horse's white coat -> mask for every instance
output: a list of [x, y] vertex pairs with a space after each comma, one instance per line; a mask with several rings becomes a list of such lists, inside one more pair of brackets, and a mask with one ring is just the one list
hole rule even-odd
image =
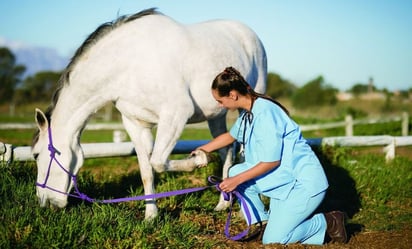
[[[38, 171], [37, 181], [41, 183], [45, 178], [49, 160], [47, 126], [51, 125], [55, 147], [61, 153], [56, 157], [70, 172], [77, 173], [83, 162], [82, 150], [79, 144], [79, 138], [88, 118], [105, 104], [112, 101], [121, 114], [124, 125], [135, 146], [144, 186], [145, 194], [154, 194], [153, 169], [159, 172], [170, 170], [193, 170], [194, 168], [182, 168], [177, 161], [167, 161], [169, 156], [187, 122], [197, 122], [208, 120], [212, 134], [216, 136], [226, 131], [225, 112], [216, 102], [210, 93], [211, 83], [215, 76], [228, 66], [232, 66], [238, 69], [257, 92], [264, 92], [266, 77], [266, 56], [263, 46], [253, 31], [238, 22], [223, 20], [211, 21], [187, 26], [178, 23], [166, 16], [156, 12], [118, 26], [100, 38], [90, 47], [84, 50], [73, 63], [69, 76], [54, 107], [49, 125], [46, 117], [40, 110], [36, 110], [36, 120], [40, 131], [38, 140], [33, 147], [33, 153], [38, 155], [37, 159]], [[47, 185], [64, 192], [69, 192], [72, 187], [71, 179], [53, 163]], [[37, 192], [41, 205], [45, 206], [48, 201], [55, 206], [64, 207], [67, 203], [67, 196], [38, 187]], [[158, 211], [154, 201], [148, 201], [146, 207], [146, 218], [155, 217]], [[150, 130], [157, 124], [157, 133], [154, 141]], [[227, 159], [223, 175], [227, 177], [227, 167], [232, 163]], [[223, 208], [221, 202], [216, 209]]]

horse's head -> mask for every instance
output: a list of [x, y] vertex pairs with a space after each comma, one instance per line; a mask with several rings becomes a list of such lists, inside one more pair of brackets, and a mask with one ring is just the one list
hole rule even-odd
[[56, 129], [56, 133], [52, 137], [50, 119], [40, 110], [36, 109], [35, 119], [39, 130], [33, 141], [32, 149], [32, 153], [37, 163], [37, 195], [39, 199], [40, 206], [45, 207], [48, 203], [53, 207], [64, 208], [67, 204], [68, 194], [73, 185], [73, 176], [77, 173], [83, 162], [83, 155], [80, 147], [77, 142], [73, 142], [68, 134], [59, 134], [64, 128]]

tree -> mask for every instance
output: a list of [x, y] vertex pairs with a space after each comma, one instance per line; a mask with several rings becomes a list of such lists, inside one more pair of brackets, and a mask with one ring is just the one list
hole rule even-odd
[[25, 79], [21, 88], [16, 95], [16, 98], [21, 102], [29, 102], [49, 100], [51, 99], [58, 86], [58, 82], [61, 72], [43, 71], [37, 73], [33, 76], [28, 77]]
[[16, 65], [16, 59], [14, 55], [8, 48], [4, 47], [0, 47], [0, 103], [4, 103], [12, 100], [17, 85], [21, 80], [20, 78], [26, 69], [24, 65]]
[[267, 80], [267, 89], [266, 94], [272, 97], [273, 98], [285, 97], [289, 97], [296, 91], [297, 87], [293, 84], [288, 81], [281, 78], [281, 76], [275, 73], [268, 73]]
[[337, 102], [336, 94], [338, 90], [328, 85], [326, 85], [322, 76], [320, 76], [309, 82], [302, 87], [298, 89], [292, 97], [292, 104], [294, 107], [304, 109], [308, 107], [312, 107], [326, 105], [335, 105]]
[[[353, 95], [358, 96], [359, 96], [359, 95], [368, 93], [369, 89], [369, 88], [368, 84], [364, 84], [358, 83], [351, 87], [352, 88], [348, 91], [351, 92]], [[373, 88], [374, 90], [376, 89], [374, 88]]]

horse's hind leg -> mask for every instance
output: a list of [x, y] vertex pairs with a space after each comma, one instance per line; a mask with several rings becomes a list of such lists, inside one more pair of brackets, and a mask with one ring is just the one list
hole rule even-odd
[[[152, 127], [148, 124], [140, 122], [136, 120], [131, 120], [124, 116], [122, 116], [124, 126], [128, 133], [131, 139], [134, 144], [138, 160], [140, 171], [142, 181], [145, 195], [150, 195], [155, 193], [154, 186], [154, 173], [151, 166], [149, 161], [150, 155], [152, 151], [153, 145], [153, 137], [151, 131]], [[155, 199], [146, 200], [145, 220], [149, 220], [157, 216], [158, 211]]]
[[[227, 178], [229, 168], [232, 166], [233, 162], [233, 150], [232, 146], [228, 146], [228, 147], [220, 149], [219, 152], [221, 159], [223, 163], [222, 175], [222, 179]], [[210, 130], [213, 137], [216, 137], [226, 132], [227, 130], [226, 119], [226, 115], [213, 119], [208, 120], [208, 125]], [[218, 211], [223, 210], [229, 207], [230, 203], [229, 201], [225, 201], [222, 194], [221, 193], [218, 204], [216, 205], [215, 210]]]

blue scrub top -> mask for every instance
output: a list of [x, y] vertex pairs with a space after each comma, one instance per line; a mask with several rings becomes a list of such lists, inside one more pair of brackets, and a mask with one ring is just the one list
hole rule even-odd
[[255, 179], [257, 185], [263, 194], [273, 198], [285, 200], [295, 184], [301, 184], [307, 190], [309, 195], [313, 196], [326, 190], [328, 186], [328, 182], [323, 169], [318, 159], [306, 141], [302, 136], [299, 126], [276, 104], [264, 98], [257, 98], [254, 102], [251, 113], [243, 112], [236, 121], [230, 131], [231, 136], [244, 145], [245, 160], [244, 164], [249, 168], [253, 167], [260, 162], [269, 162], [280, 161], [280, 165], [273, 170]]

